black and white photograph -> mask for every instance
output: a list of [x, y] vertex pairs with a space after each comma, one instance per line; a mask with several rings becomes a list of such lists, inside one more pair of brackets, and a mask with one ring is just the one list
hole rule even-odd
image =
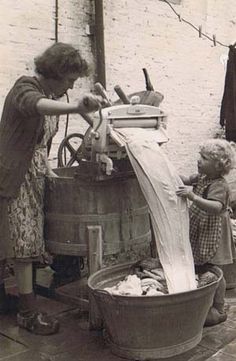
[[0, 361], [236, 361], [236, 0], [0, 0], [1, 26], [0, 49]]

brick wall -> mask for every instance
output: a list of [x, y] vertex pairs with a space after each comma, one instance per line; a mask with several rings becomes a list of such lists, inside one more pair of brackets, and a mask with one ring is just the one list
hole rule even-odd
[[[208, 39], [198, 37], [198, 33], [184, 22], [180, 22], [169, 6], [164, 1], [154, 0], [104, 0], [104, 22], [107, 77], [107, 89], [112, 100], [117, 99], [113, 87], [119, 83], [127, 93], [145, 89], [144, 78], [142, 71], [143, 66], [148, 69], [154, 88], [164, 94], [165, 98], [161, 106], [168, 114], [168, 128], [170, 140], [166, 148], [172, 161], [181, 172], [194, 170], [199, 142], [214, 135], [218, 128], [220, 104], [224, 85], [225, 69], [220, 59], [229, 52], [227, 47], [215, 46]], [[17, 77], [22, 74], [32, 73], [33, 63], [32, 59], [55, 40], [55, 0], [24, 0], [20, 1], [10, 0], [2, 0], [0, 4], [1, 20], [0, 56], [0, 109], [6, 93]], [[216, 34], [216, 39], [227, 45], [236, 41], [235, 34], [236, 4], [234, 0], [172, 0], [172, 5], [181, 16], [197, 26], [202, 25], [202, 31], [210, 35]], [[58, 29], [59, 41], [64, 41], [80, 47], [85, 58], [90, 61], [92, 71], [95, 71], [94, 58], [94, 37], [86, 35], [86, 25], [93, 23], [93, 0], [59, 0], [59, 14]], [[77, 92], [93, 89], [93, 76], [87, 79], [83, 79], [70, 94], [71, 100], [75, 99]], [[69, 132], [84, 132], [87, 127], [87, 123], [76, 116], [70, 118]], [[55, 158], [58, 146], [64, 134], [65, 119], [62, 118], [60, 132], [54, 140], [51, 158]]]
[[[107, 76], [107, 88], [110, 92], [110, 96], [115, 99], [113, 88], [116, 83], [120, 84], [127, 94], [137, 90], [144, 90], [144, 78], [142, 72], [143, 66], [148, 69], [154, 88], [164, 94], [165, 98], [161, 106], [169, 115], [168, 122], [168, 128], [170, 140], [166, 148], [172, 161], [181, 172], [191, 172], [195, 169], [198, 146], [199, 142], [214, 135], [218, 128], [220, 105], [224, 83], [225, 69], [220, 60], [223, 54], [228, 54], [228, 47], [214, 46], [212, 42], [198, 36], [198, 32], [183, 22], [180, 22], [169, 6], [165, 2], [156, 0], [142, 0], [116, 1], [105, 0], [105, 37]], [[197, 26], [202, 25], [202, 31], [211, 36], [216, 33], [216, 39], [227, 45], [236, 41], [235, 32], [236, 4], [234, 0], [182, 0], [180, 5], [171, 4], [181, 16]]]
[[1, 24], [0, 51], [0, 104], [2, 109], [3, 101], [6, 93], [18, 76], [28, 73], [32, 70], [32, 59], [45, 47], [51, 44], [54, 36], [53, 7], [53, 0], [41, 1], [39, 6], [39, 1], [29, 0], [20, 1], [8, 0], [3, 0], [0, 2]]
[[[4, 100], [6, 94], [18, 76], [33, 73], [33, 61], [34, 57], [41, 53], [46, 47], [51, 45], [55, 40], [55, 0], [24, 0], [20, 1], [12, 0], [1, 0], [0, 4], [1, 22], [0, 53], [0, 110], [1, 112]], [[87, 0], [71, 0], [63, 1], [59, 0], [58, 23], [58, 40], [70, 43], [76, 47], [81, 49], [82, 55], [89, 61], [92, 71], [92, 75], [94, 72], [93, 39], [86, 34], [86, 25], [91, 22], [91, 18], [93, 13], [92, 2]], [[75, 91], [70, 92], [71, 101], [76, 99], [76, 94], [82, 91], [89, 91], [93, 85], [93, 75], [90, 77], [82, 80], [77, 83]], [[61, 122], [60, 132], [54, 140], [54, 145], [52, 151], [51, 158], [55, 158], [58, 145], [63, 137], [65, 126], [65, 117], [62, 117]], [[78, 116], [70, 119], [70, 123], [73, 129], [77, 129], [77, 123], [83, 132], [87, 127], [87, 123]]]

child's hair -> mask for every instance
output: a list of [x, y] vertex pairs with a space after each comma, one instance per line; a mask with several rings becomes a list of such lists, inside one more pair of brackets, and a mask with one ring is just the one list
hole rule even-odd
[[35, 71], [39, 74], [43, 75], [44, 77], [59, 80], [66, 76], [69, 73], [78, 72], [81, 78], [88, 75], [88, 65], [86, 61], [81, 57], [79, 50], [75, 49], [72, 45], [59, 42], [54, 44], [45, 50], [42, 55], [41, 55], [34, 59], [35, 65]]
[[211, 139], [206, 141], [200, 145], [200, 154], [204, 154], [206, 155], [211, 159], [215, 161], [217, 171], [222, 175], [229, 173], [229, 171], [233, 168], [235, 164], [236, 146], [233, 142], [229, 142], [223, 139]]

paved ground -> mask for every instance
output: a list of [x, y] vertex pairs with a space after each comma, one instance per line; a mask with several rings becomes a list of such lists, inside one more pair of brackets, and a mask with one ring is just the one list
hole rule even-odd
[[[97, 360], [106, 361], [121, 361], [125, 359], [117, 357], [111, 353], [108, 345], [106, 345], [102, 332], [89, 330], [89, 325], [87, 313], [80, 310], [76, 307], [37, 295], [37, 301], [40, 308], [58, 317], [61, 324], [61, 328], [58, 334], [50, 336], [39, 336], [33, 335], [24, 330], [18, 328], [15, 320], [15, 316], [7, 316], [5, 315], [0, 317], [0, 361], [93, 361]], [[212, 361], [236, 361], [236, 290], [231, 290], [227, 292], [227, 301], [230, 306], [228, 320], [224, 323], [220, 325], [204, 329], [202, 341], [193, 349], [184, 354], [163, 360], [170, 361], [201, 361], [205, 360]]]

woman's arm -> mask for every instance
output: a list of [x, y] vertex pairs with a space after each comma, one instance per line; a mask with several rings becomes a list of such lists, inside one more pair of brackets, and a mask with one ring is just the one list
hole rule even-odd
[[100, 106], [104, 104], [103, 100], [99, 97], [89, 93], [90, 94], [85, 94], [79, 98], [77, 103], [67, 103], [55, 100], [44, 98], [39, 99], [36, 105], [38, 112], [43, 115], [60, 115], [72, 113], [79, 113], [81, 114], [91, 112], [98, 110]]

